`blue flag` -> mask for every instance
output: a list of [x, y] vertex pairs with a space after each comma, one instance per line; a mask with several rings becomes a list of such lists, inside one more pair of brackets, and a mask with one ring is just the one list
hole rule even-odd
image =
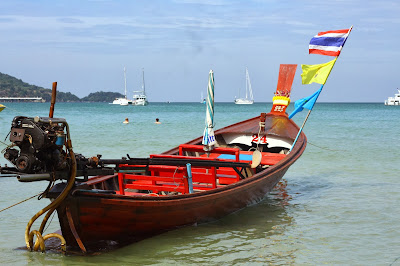
[[322, 90], [322, 85], [321, 88], [313, 94], [312, 95], [301, 99], [296, 101], [295, 104], [295, 110], [289, 115], [289, 119], [291, 119], [296, 113], [300, 112], [305, 108], [311, 110], [312, 110], [313, 107], [318, 97]]

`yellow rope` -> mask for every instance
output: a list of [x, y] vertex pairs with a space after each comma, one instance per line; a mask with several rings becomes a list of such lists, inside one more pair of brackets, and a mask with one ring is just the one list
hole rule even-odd
[[[55, 233], [51, 233], [44, 236], [43, 237], [43, 242], [48, 239], [51, 238], [56, 237], [54, 238], [59, 238], [61, 242], [61, 250], [65, 252], [66, 250], [66, 242], [64, 238], [60, 235]], [[36, 251], [38, 251], [38, 248], [41, 247], [41, 242], [37, 240], [39, 239], [38, 237], [37, 239], [35, 242], [33, 250]], [[44, 252], [44, 250], [41, 251]]]
[[9, 110], [13, 110], [14, 111], [18, 114], [22, 116], [26, 116], [26, 114], [24, 114], [20, 111], [16, 109], [12, 108], [8, 106], [2, 105], [4, 106]]
[[[28, 250], [32, 251], [33, 250], [38, 251], [39, 247], [42, 252], [45, 252], [45, 245], [44, 241], [49, 238], [55, 237], [61, 239], [61, 249], [64, 253], [66, 250], [66, 242], [62, 235], [54, 233], [49, 234], [42, 236], [44, 229], [46, 223], [53, 212], [66, 197], [73, 186], [75, 181], [76, 173], [76, 160], [74, 152], [72, 150], [72, 146], [70, 138], [69, 129], [68, 124], [65, 124], [67, 128], [67, 138], [68, 140], [65, 144], [71, 158], [72, 164], [70, 178], [68, 181], [67, 185], [61, 193], [55, 200], [32, 217], [27, 226], [25, 232], [25, 239]], [[39, 231], [35, 230], [30, 231], [31, 226], [35, 222], [38, 217], [47, 212], [48, 211], [41, 224]], [[4, 209], [0, 210], [1, 212], [22, 203], [39, 195], [43, 193], [43, 192], [19, 202]], [[13, 143], [9, 145], [1, 141], [0, 143], [7, 147], [0, 152], [4, 153], [5, 149], [11, 147], [16, 145]], [[6, 108], [14, 111], [19, 114], [24, 115], [17, 110], [6, 106]], [[33, 239], [36, 234], [36, 240], [34, 245], [33, 243]]]
[[[59, 205], [66, 197], [73, 186], [75, 181], [76, 173], [76, 161], [74, 152], [72, 150], [72, 146], [70, 140], [68, 140], [66, 145], [72, 162], [71, 169], [72, 167], [70, 178], [68, 181], [67, 185], [62, 192], [53, 202], [33, 216], [30, 221], [29, 221], [25, 231], [25, 239], [28, 250], [32, 251], [33, 250], [37, 251], [39, 246], [42, 252], [45, 252], [45, 245], [44, 241], [51, 237], [55, 237], [61, 239], [61, 248], [64, 253], [66, 250], [66, 242], [62, 235], [54, 233], [42, 236], [42, 232], [49, 217]], [[40, 216], [47, 212], [49, 211], [43, 220], [41, 225], [39, 231], [36, 230], [30, 231], [32, 225], [36, 220]], [[37, 238], [34, 246], [33, 241], [35, 234]]]

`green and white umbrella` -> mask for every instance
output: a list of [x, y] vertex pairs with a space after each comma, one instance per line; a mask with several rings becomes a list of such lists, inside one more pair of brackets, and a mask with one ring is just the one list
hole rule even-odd
[[203, 136], [202, 144], [204, 145], [204, 149], [205, 151], [209, 151], [213, 149], [213, 147], [216, 143], [214, 133], [214, 79], [214, 75], [212, 70], [210, 70], [209, 74], [209, 78], [207, 91], [206, 108], [206, 119], [205, 123], [206, 125]]

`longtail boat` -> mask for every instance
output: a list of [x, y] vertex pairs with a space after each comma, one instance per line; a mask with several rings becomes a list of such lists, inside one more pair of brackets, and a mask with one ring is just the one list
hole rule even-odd
[[[287, 115], [286, 108], [289, 104], [291, 88], [297, 65], [281, 65], [276, 93], [273, 99], [273, 106], [270, 112], [214, 131], [215, 145], [212, 149], [207, 149], [203, 144], [203, 137], [199, 137], [160, 154], [152, 154], [147, 158], [132, 158], [128, 155], [120, 159], [104, 159], [100, 156], [89, 158], [73, 153], [68, 124], [64, 118], [53, 118], [56, 85], [53, 84], [53, 95], [49, 117], [15, 117], [12, 123], [10, 138], [13, 146], [6, 149], [5, 157], [15, 165], [15, 169], [3, 168], [2, 173], [18, 171], [17, 179], [22, 182], [47, 180], [51, 183], [41, 196], [51, 199], [51, 204], [39, 212], [29, 221], [25, 234], [26, 245], [29, 250], [45, 250], [45, 242], [54, 237], [60, 240], [62, 251], [94, 252], [100, 248], [126, 245], [157, 234], [185, 226], [203, 223], [217, 219], [262, 200], [281, 179], [289, 168], [302, 154], [306, 147], [307, 139], [302, 131], [298, 136], [299, 128]], [[61, 234], [55, 233], [42, 236], [47, 219], [57, 210], [61, 230]], [[46, 213], [39, 230], [31, 230], [32, 225], [39, 216]], [[68, 182], [56, 182], [60, 180]]]

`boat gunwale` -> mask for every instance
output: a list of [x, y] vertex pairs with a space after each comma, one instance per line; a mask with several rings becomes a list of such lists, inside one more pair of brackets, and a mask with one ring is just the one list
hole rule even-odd
[[[109, 194], [105, 193], [93, 192], [86, 190], [81, 190], [78, 188], [72, 192], [72, 196], [82, 196], [99, 198], [120, 200], [133, 201], [142, 201], [146, 202], [153, 201], [166, 201], [182, 199], [190, 199], [213, 195], [236, 189], [241, 189], [246, 186], [273, 175], [278, 172], [288, 168], [301, 156], [296, 154], [295, 160], [289, 162], [289, 165], [287, 162], [291, 157], [288, 156], [281, 160], [279, 162], [265, 170], [256, 174], [249, 178], [243, 179], [239, 181], [225, 186], [203, 191], [201, 191], [194, 193], [175, 195], [167, 195], [156, 197], [149, 196], [145, 195], [141, 196], [137, 195], [131, 195]], [[305, 145], [302, 145], [302, 149], [305, 150]]]
[[[72, 196], [82, 196], [102, 198], [111, 199], [133, 201], [167, 201], [179, 199], [189, 199], [212, 195], [220, 193], [245, 186], [273, 175], [278, 172], [290, 167], [301, 155], [304, 151], [307, 143], [307, 139], [303, 131], [300, 136], [294, 148], [287, 156], [275, 164], [260, 172], [255, 174], [249, 178], [246, 178], [234, 183], [225, 186], [203, 191], [200, 191], [195, 193], [175, 195], [165, 195], [158, 197], [153, 197], [145, 195], [125, 195], [101, 193], [97, 192], [92, 192], [84, 189], [80, 190], [78, 186], [72, 193]], [[228, 128], [258, 118], [257, 116], [228, 126], [220, 129], [215, 132], [216, 134], [227, 129]], [[169, 154], [176, 153], [180, 146], [178, 146], [161, 154]], [[185, 144], [189, 144], [198, 143], [203, 137], [199, 137]], [[291, 120], [288, 121], [299, 129], [299, 127]]]

